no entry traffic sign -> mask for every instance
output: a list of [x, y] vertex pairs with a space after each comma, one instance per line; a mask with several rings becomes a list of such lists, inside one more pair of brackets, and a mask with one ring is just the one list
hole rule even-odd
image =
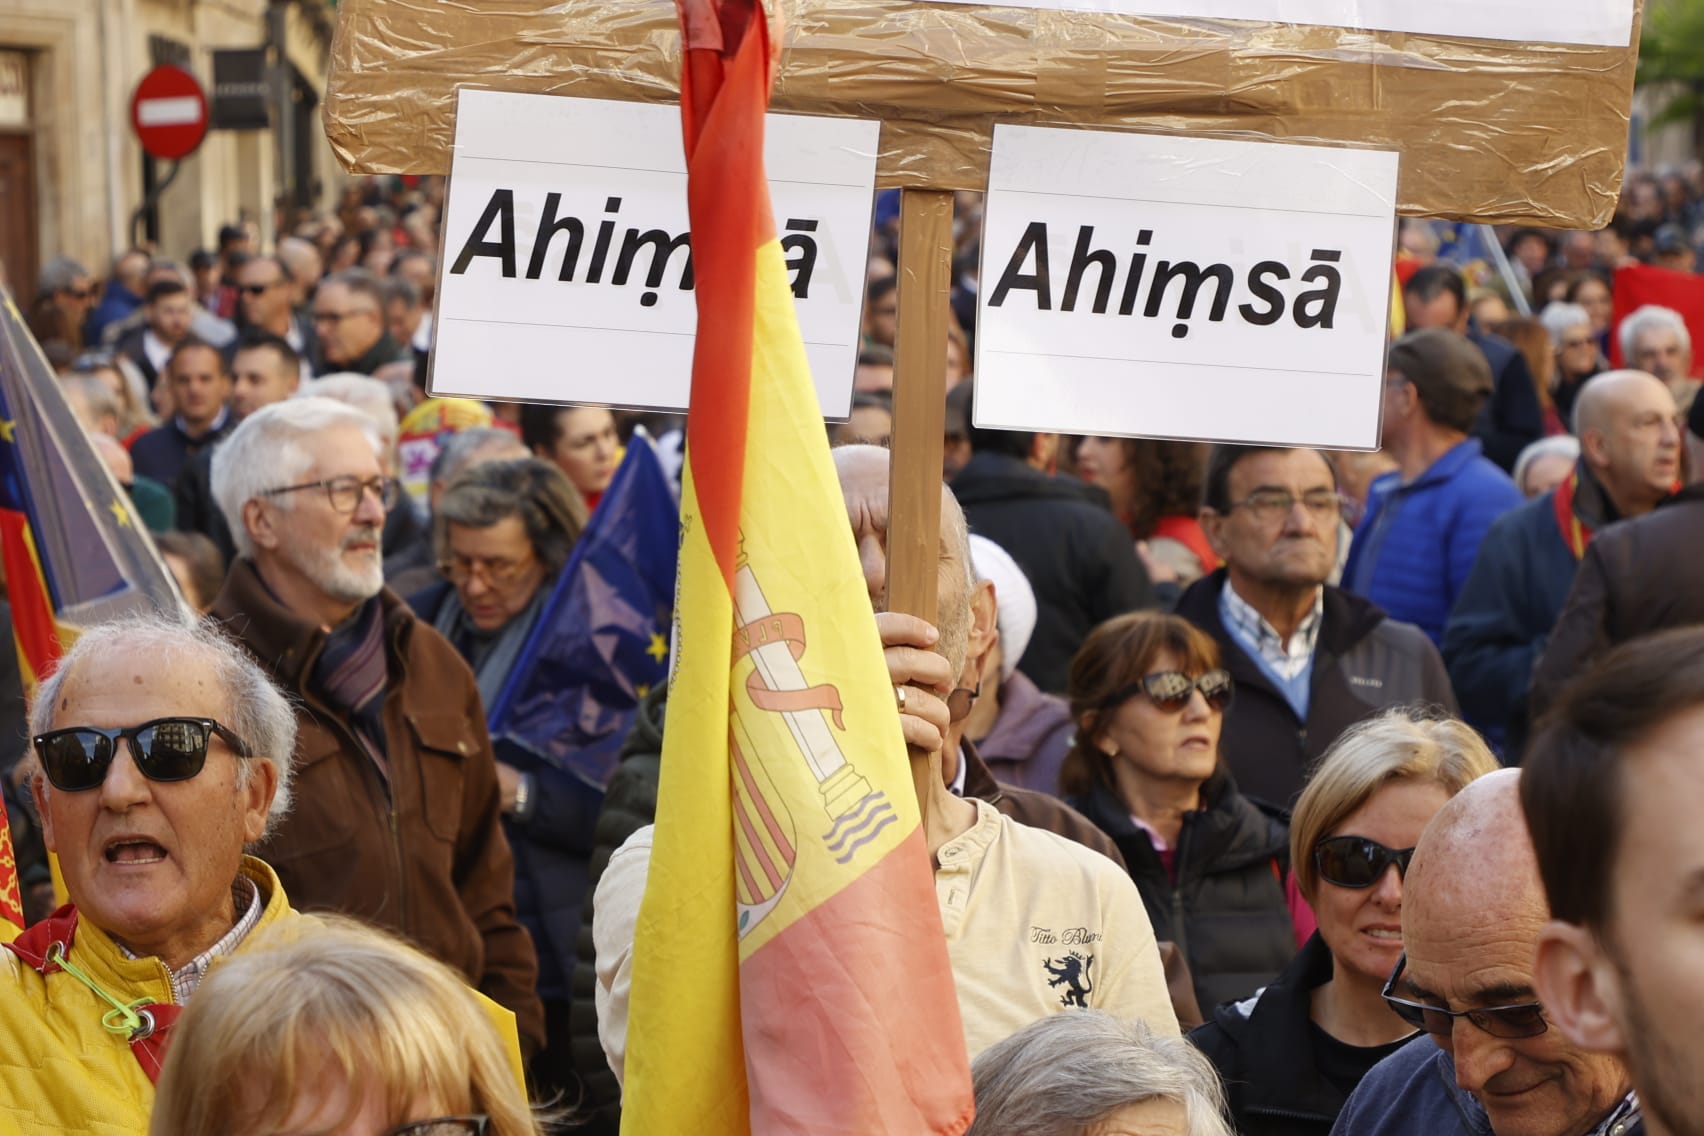
[[131, 105], [131, 119], [134, 130], [145, 152], [158, 159], [176, 160], [189, 156], [200, 144], [208, 131], [209, 119], [208, 104], [204, 91], [193, 75], [178, 66], [162, 65], [152, 69], [137, 86]]

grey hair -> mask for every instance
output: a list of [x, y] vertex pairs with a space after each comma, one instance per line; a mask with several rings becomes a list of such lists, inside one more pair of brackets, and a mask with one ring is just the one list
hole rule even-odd
[[124, 412], [118, 396], [107, 383], [97, 375], [88, 373], [73, 373], [63, 377], [60, 381], [62, 389], [69, 395], [74, 393], [82, 399], [91, 417], [96, 420], [109, 414], [118, 422], [122, 423]]
[[1157, 1037], [1142, 1020], [1122, 1020], [1101, 1010], [1067, 1011], [1044, 1017], [984, 1051], [973, 1063], [976, 1118], [965, 1136], [1084, 1136], [1121, 1109], [1157, 1098], [1182, 1104], [1189, 1136], [1231, 1136], [1224, 1115], [1224, 1096], [1216, 1071], [1202, 1054], [1182, 1038]]
[[331, 399], [353, 407], [367, 417], [378, 430], [386, 454], [395, 450], [399, 436], [399, 423], [394, 400], [388, 385], [380, 380], [353, 372], [337, 372], [302, 383], [295, 397]]
[[50, 296], [57, 292], [69, 289], [77, 277], [86, 277], [90, 275], [81, 263], [70, 257], [61, 256], [50, 260], [41, 270], [39, 277], [39, 294], [44, 297]]
[[1524, 476], [1535, 462], [1550, 457], [1561, 457], [1576, 462], [1580, 453], [1579, 439], [1572, 435], [1555, 435], [1542, 438], [1524, 447], [1517, 458], [1512, 473], [1513, 482], [1524, 491]]
[[1622, 357], [1626, 366], [1632, 366], [1639, 337], [1648, 330], [1665, 328], [1674, 331], [1684, 350], [1691, 351], [1691, 341], [1689, 332], [1682, 316], [1674, 310], [1663, 306], [1646, 304], [1637, 309], [1623, 320], [1618, 331]]
[[450, 434], [443, 439], [429, 471], [429, 482], [436, 484], [447, 484], [486, 453], [507, 449], [513, 457], [530, 456], [524, 444], [513, 432], [495, 427], [471, 427]]
[[[239, 555], [253, 557], [256, 548], [243, 520], [244, 505], [268, 491], [300, 482], [314, 462], [303, 442], [310, 436], [337, 427], [358, 427], [373, 445], [375, 456], [380, 455], [382, 441], [371, 418], [348, 405], [328, 398], [293, 398], [264, 407], [250, 415], [212, 452], [211, 481], [213, 496], [226, 522]], [[274, 499], [282, 508], [294, 507], [290, 495]]]
[[544, 565], [547, 575], [553, 576], [566, 565], [573, 547], [585, 526], [588, 514], [582, 497], [555, 464], [531, 456], [473, 464], [449, 484], [433, 515], [434, 552], [440, 562], [450, 556], [448, 526], [452, 523], [474, 528], [486, 528], [514, 515], [520, 518], [536, 555]]
[[[247, 743], [254, 757], [237, 761], [238, 785], [245, 788], [253, 777], [253, 761], [267, 761], [277, 770], [277, 787], [267, 815], [266, 832], [270, 832], [289, 811], [297, 727], [293, 707], [257, 660], [210, 619], [189, 620], [157, 612], [128, 615], [84, 628], [47, 678], [37, 688], [29, 710], [29, 730], [32, 737], [55, 728], [55, 708], [66, 680], [84, 660], [133, 650], [150, 669], [165, 671], [189, 657], [201, 657], [211, 664], [226, 704], [221, 723]], [[40, 787], [44, 796], [54, 791], [43, 776]], [[162, 706], [163, 713], [189, 709]]]
[[1548, 333], [1554, 347], [1560, 347], [1564, 336], [1571, 328], [1582, 325], [1590, 326], [1590, 315], [1583, 306], [1575, 303], [1557, 301], [1549, 303], [1543, 308], [1538, 317]]
[[364, 268], [355, 267], [338, 271], [327, 276], [319, 283], [321, 288], [331, 285], [339, 285], [347, 289], [352, 293], [364, 296], [370, 299], [382, 314], [384, 297], [380, 278]]

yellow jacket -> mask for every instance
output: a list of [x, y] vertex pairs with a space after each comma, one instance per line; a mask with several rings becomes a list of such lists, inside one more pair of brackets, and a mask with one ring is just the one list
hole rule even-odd
[[[44, 976], [10, 950], [0, 946], [0, 1136], [37, 1136], [50, 1133], [95, 1136], [138, 1136], [147, 1132], [155, 1088], [123, 1035], [103, 1028], [102, 1017], [111, 1008], [80, 982], [61, 969]], [[142, 998], [161, 1005], [174, 1002], [169, 972], [158, 958], [127, 959], [112, 938], [86, 921], [79, 920], [68, 959], [107, 992], [126, 1004]], [[272, 870], [259, 859], [244, 857], [241, 871], [256, 883], [265, 905], [254, 932], [285, 919], [298, 919]]]
[[[101, 1020], [111, 1007], [63, 969], [44, 976], [9, 949], [0, 945], [0, 1136], [146, 1136], [155, 1089], [124, 1035], [106, 1030]], [[127, 1004], [142, 999], [161, 1005], [174, 1002], [169, 973], [159, 958], [128, 959], [109, 935], [79, 920], [68, 959], [110, 995]], [[283, 888], [273, 870], [258, 858], [244, 856], [241, 872], [255, 882], [265, 905], [256, 926], [235, 951], [239, 953], [265, 929], [288, 920], [308, 926], [318, 921], [291, 909]], [[475, 996], [503, 1038], [517, 1082], [525, 1084], [514, 1014], [475, 991]]]

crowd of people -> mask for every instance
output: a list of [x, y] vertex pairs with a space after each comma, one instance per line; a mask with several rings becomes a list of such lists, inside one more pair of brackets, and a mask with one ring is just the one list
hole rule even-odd
[[[907, 742], [940, 755], [941, 784], [928, 786], [937, 891], [978, 1105], [973, 1136], [1104, 1133], [1587, 1136], [1702, 1134], [1691, 1021], [1704, 772], [1704, 599], [1685, 582], [1704, 522], [1704, 416], [1685, 318], [1653, 304], [1614, 319], [1615, 270], [1635, 262], [1690, 275], [1704, 200], [1696, 176], [1630, 177], [1616, 221], [1601, 233], [1502, 232], [1512, 275], [1493, 280], [1448, 259], [1432, 226], [1405, 222], [1399, 243], [1403, 333], [1388, 349], [1379, 454], [984, 430], [971, 421], [979, 205], [960, 197], [947, 369], [937, 625], [886, 608], [895, 289], [893, 211], [878, 205], [851, 419], [826, 428]], [[611, 1134], [619, 1127], [634, 939], [648, 871], [669, 690], [648, 690], [603, 785], [493, 744], [486, 720], [628, 448], [650, 446], [678, 478], [682, 420], [597, 407], [473, 403], [428, 395], [440, 181], [352, 182], [335, 212], [286, 226], [270, 252], [240, 223], [183, 262], [129, 249], [100, 275], [63, 257], [43, 269], [29, 320], [64, 394], [202, 621], [143, 616], [86, 628], [27, 700], [17, 675], [0, 672], [1, 769], [29, 925], [0, 955], [0, 1132]], [[55, 910], [50, 851], [70, 904]]]

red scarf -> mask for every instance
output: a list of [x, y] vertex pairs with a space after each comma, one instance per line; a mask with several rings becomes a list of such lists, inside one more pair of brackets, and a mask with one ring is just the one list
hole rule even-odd
[[[47, 918], [32, 925], [10, 943], [0, 945], [14, 953], [33, 969], [45, 976], [64, 969], [57, 960], [70, 955], [78, 923], [78, 911], [68, 903]], [[183, 1007], [174, 1003], [152, 1003], [137, 1008], [138, 1012], [152, 1016], [153, 1029], [143, 1036], [133, 1036], [129, 1041], [132, 1051], [151, 1083], [157, 1083], [168, 1045], [171, 1029]]]
[[1574, 502], [1580, 480], [1577, 468], [1556, 490], [1553, 496], [1553, 510], [1560, 534], [1576, 561], [1582, 559], [1595, 531], [1582, 522], [1574, 511]]

